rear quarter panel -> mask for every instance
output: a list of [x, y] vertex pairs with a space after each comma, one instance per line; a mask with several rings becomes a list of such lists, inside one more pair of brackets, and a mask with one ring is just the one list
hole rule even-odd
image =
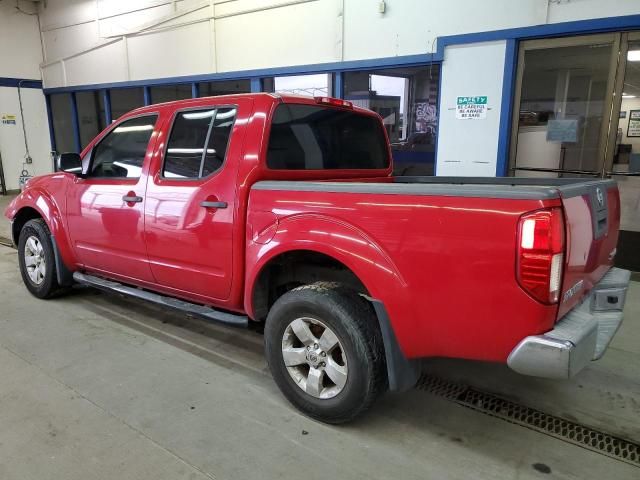
[[[253, 189], [250, 194], [247, 239], [247, 269], [245, 299], [251, 299], [251, 287], [260, 270], [271, 258], [285, 251], [303, 249], [318, 251], [334, 257], [352, 270], [365, 285], [370, 295], [384, 303], [401, 347], [408, 357], [444, 356], [503, 362], [515, 345], [525, 336], [544, 332], [552, 328], [558, 307], [542, 305], [531, 298], [518, 286], [515, 276], [516, 248], [516, 229], [519, 216], [525, 212], [558, 204], [558, 200], [512, 200], [447, 196], [397, 195], [370, 193], [343, 193], [316, 191], [274, 191]], [[252, 232], [269, 232], [266, 239]]]

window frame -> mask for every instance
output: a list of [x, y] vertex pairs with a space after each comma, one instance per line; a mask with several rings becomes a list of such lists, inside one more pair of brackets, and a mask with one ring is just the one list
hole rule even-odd
[[[158, 173], [159, 179], [166, 181], [193, 182], [200, 183], [215, 176], [225, 168], [227, 161], [227, 154], [237, 119], [239, 109], [239, 105], [233, 104], [222, 104], [216, 105], [191, 107], [176, 109], [172, 114], [168, 131], [167, 139], [163, 148], [162, 159]], [[231, 129], [224, 157], [220, 166], [218, 169], [206, 176], [200, 176], [200, 172], [202, 172], [204, 163], [201, 157], [198, 177], [187, 177], [183, 178], [177, 177], [168, 177], [164, 175], [167, 154], [172, 133], [173, 133], [176, 121], [179, 114], [187, 112], [195, 112], [215, 109], [217, 117], [217, 110], [223, 108], [234, 108], [236, 112]], [[205, 141], [207, 145], [208, 143], [213, 126], [212, 128], [211, 124]], [[215, 123], [215, 115], [213, 120]], [[203, 147], [206, 149], [206, 145]]]
[[[158, 127], [158, 121], [160, 120], [160, 116], [159, 112], [145, 112], [145, 113], [128, 117], [122, 118], [112, 124], [108, 130], [104, 132], [102, 136], [90, 147], [89, 156], [86, 172], [83, 172], [82, 178], [86, 180], [104, 180], [138, 182], [142, 176], [142, 172], [144, 169], [146, 158], [146, 154], [149, 148], [153, 134]], [[90, 175], [94, 162], [97, 147], [117, 128], [124, 123], [131, 120], [139, 119], [146, 117], [155, 117], [154, 126], [145, 153], [145, 159], [141, 168], [141, 175], [137, 177], [116, 177], [94, 176]]]

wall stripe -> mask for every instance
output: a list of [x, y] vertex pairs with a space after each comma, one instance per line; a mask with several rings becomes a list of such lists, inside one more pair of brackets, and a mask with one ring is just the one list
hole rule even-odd
[[0, 77], [0, 87], [18, 87], [19, 83], [21, 88], [32, 88], [41, 89], [43, 88], [43, 84], [41, 80], [31, 79], [14, 78], [8, 77]]
[[75, 152], [80, 153], [82, 149], [79, 127], [79, 118], [77, 105], [77, 101], [75, 92], [72, 92], [70, 96], [71, 100], [73, 133]]
[[511, 132], [511, 126], [513, 107], [513, 97], [515, 86], [517, 62], [518, 50], [518, 42], [513, 39], [506, 40], [505, 61], [503, 75], [503, 80], [500, 117], [497, 156], [496, 171], [496, 176], [508, 176], [509, 151]]

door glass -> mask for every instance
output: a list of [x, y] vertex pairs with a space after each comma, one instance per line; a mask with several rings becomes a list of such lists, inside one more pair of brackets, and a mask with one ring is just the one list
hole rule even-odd
[[149, 141], [153, 132], [156, 116], [144, 116], [131, 119], [121, 123], [105, 136], [93, 150], [92, 161], [87, 177], [98, 178], [136, 178], [140, 177]]
[[[580, 45], [530, 49], [525, 48], [524, 53], [515, 160], [515, 175], [520, 176], [574, 176], [584, 172], [601, 172], [604, 159], [602, 136], [603, 122], [607, 122], [610, 109], [607, 99], [613, 41]], [[548, 172], [532, 171], [527, 169], [558, 170], [562, 172]]]
[[628, 230], [640, 232], [640, 79], [640, 40], [629, 42], [620, 112], [617, 127], [617, 134], [614, 155], [612, 173], [618, 173], [614, 177], [618, 183], [621, 200], [621, 230]]
[[176, 117], [169, 139], [162, 174], [166, 178], [191, 178], [195, 179], [208, 176], [222, 166], [225, 156], [230, 134], [236, 115], [236, 107], [222, 107], [221, 108], [204, 110], [179, 112]]

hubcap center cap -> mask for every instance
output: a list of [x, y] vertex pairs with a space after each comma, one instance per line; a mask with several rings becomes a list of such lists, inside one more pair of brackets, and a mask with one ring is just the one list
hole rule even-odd
[[325, 358], [321, 349], [313, 349], [307, 351], [306, 355], [306, 359], [308, 363], [311, 367], [316, 368], [321, 367], [324, 359]]

